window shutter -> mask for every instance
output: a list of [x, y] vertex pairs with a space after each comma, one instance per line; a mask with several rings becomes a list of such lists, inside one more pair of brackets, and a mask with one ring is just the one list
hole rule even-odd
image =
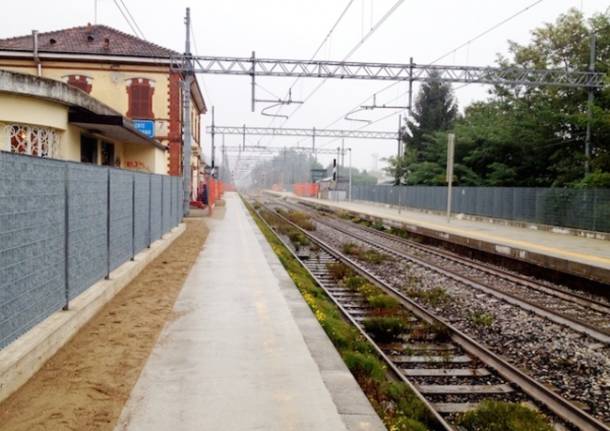
[[80, 89], [86, 92], [86, 93], [90, 93], [92, 89], [92, 85], [88, 83], [88, 79], [84, 76], [76, 75], [69, 75], [67, 83], [72, 86]]
[[129, 109], [127, 116], [132, 118], [149, 119], [153, 119], [154, 115], [152, 111], [152, 98], [154, 90], [149, 81], [145, 79], [134, 79], [128, 88], [129, 104]]

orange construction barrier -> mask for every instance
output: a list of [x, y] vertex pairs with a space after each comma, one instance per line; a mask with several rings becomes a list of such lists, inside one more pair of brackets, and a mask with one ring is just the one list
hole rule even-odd
[[293, 193], [298, 196], [303, 197], [317, 197], [319, 190], [319, 184], [313, 183], [296, 183], [298, 184], [293, 184], [292, 189]]

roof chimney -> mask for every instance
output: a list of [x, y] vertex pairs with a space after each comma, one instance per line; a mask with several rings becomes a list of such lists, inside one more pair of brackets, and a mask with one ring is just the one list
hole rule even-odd
[[41, 76], [42, 74], [41, 66], [39, 56], [39, 48], [38, 31], [36, 30], [32, 30], [33, 48], [33, 55], [34, 61], [37, 67], [37, 72], [38, 76]]

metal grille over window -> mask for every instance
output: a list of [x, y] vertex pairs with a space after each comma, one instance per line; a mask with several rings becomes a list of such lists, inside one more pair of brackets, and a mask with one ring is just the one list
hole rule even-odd
[[32, 126], [17, 124], [11, 124], [1, 128], [4, 142], [6, 143], [2, 147], [11, 152], [16, 153], [48, 158], [59, 158], [60, 138], [59, 132], [51, 128]]

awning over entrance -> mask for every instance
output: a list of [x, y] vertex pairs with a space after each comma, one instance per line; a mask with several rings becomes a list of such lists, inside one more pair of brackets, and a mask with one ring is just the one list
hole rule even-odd
[[130, 120], [120, 115], [107, 115], [97, 114], [86, 110], [70, 108], [68, 122], [91, 132], [106, 136], [111, 139], [121, 142], [146, 145], [153, 145], [160, 149], [166, 149], [159, 141], [150, 138], [138, 131], [132, 124]]

